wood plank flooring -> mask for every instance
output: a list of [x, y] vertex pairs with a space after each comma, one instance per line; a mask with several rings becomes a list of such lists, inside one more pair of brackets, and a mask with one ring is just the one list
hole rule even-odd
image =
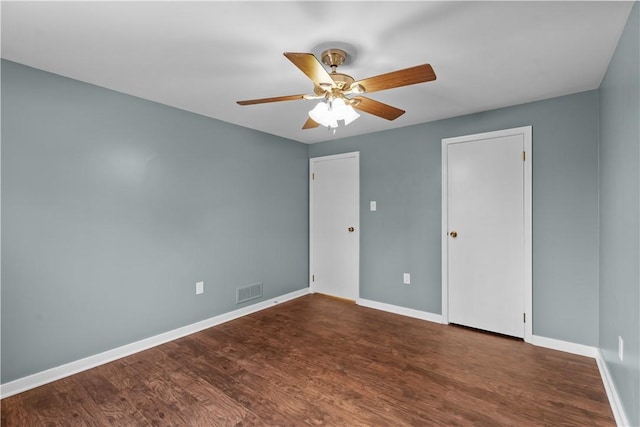
[[309, 295], [61, 380], [2, 400], [2, 426], [298, 426], [310, 425], [359, 426], [615, 426], [614, 421], [594, 359], [536, 347], [517, 340], [453, 326], [441, 325], [386, 313], [320, 295]]

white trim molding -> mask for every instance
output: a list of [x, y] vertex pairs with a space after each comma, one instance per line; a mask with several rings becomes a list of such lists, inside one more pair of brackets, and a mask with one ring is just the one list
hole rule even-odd
[[536, 335], [532, 335], [531, 338], [530, 343], [536, 346], [542, 347], [565, 352], [588, 357], [595, 358], [597, 357], [598, 350], [596, 347], [580, 344], [565, 341]]
[[[312, 293], [310, 288], [303, 289], [245, 307], [151, 337], [50, 369], [0, 385], [0, 400], [5, 398], [90, 369], [180, 338], [274, 306], [303, 296]], [[601, 352], [598, 348], [540, 336], [532, 335], [530, 342], [533, 345], [593, 358], [596, 360], [597, 364], [614, 417], [619, 427], [630, 426], [618, 394]], [[360, 298], [355, 303], [361, 306], [436, 323], [443, 323], [442, 315]]]
[[356, 264], [355, 275], [355, 298], [358, 299], [360, 294], [360, 280], [359, 276], [360, 272], [359, 265], [360, 267], [360, 151], [354, 151], [331, 155], [309, 158], [309, 281], [311, 293], [319, 291], [317, 290], [314, 278], [316, 261], [315, 244], [316, 237], [314, 231], [314, 224], [316, 220], [314, 215], [316, 194], [314, 185], [315, 177], [316, 163], [330, 161], [348, 159], [356, 159], [356, 164], [355, 182], [356, 192], [355, 209], [354, 213], [355, 219], [354, 227], [357, 238], [355, 259], [351, 260]]
[[[541, 336], [531, 335], [530, 339], [528, 343], [536, 346], [592, 358], [596, 361], [604, 386], [615, 419], [617, 427], [628, 427], [630, 426], [622, 405], [620, 399], [601, 352], [599, 348]], [[355, 302], [359, 305], [370, 308], [428, 321], [439, 323], [444, 323], [441, 315], [370, 300], [360, 298]]]
[[531, 343], [533, 338], [532, 287], [532, 135], [532, 126], [521, 127], [457, 137], [445, 138], [441, 140], [442, 154], [442, 168], [441, 239], [442, 309], [442, 323], [449, 324], [448, 273], [448, 239], [449, 226], [447, 222], [448, 214], [448, 184], [447, 180], [448, 174], [448, 167], [447, 146], [451, 144], [482, 139], [519, 135], [523, 137], [523, 148], [525, 153], [523, 159], [524, 186], [523, 191], [524, 217], [524, 262], [523, 266], [524, 310], [526, 321], [524, 325], [524, 341]]
[[40, 372], [0, 385], [0, 398], [2, 399], [72, 375], [157, 346], [200, 331], [271, 307], [278, 304], [301, 297], [310, 293], [309, 287], [226, 313], [154, 336], [88, 357]]
[[601, 350], [597, 349], [596, 361], [603, 383], [615, 420], [618, 427], [626, 427], [631, 425], [628, 420], [618, 393], [603, 356]]
[[545, 337], [533, 335], [530, 342], [533, 345], [593, 358], [594, 358], [597, 364], [598, 368], [616, 423], [617, 427], [627, 427], [631, 425], [628, 420], [615, 386], [601, 351], [600, 348]]
[[360, 298], [356, 302], [356, 304], [366, 307], [375, 309], [396, 314], [419, 319], [437, 323], [442, 323], [442, 319], [441, 315], [419, 310], [398, 306]]
[[611, 408], [618, 427], [626, 427], [630, 426], [614, 383], [612, 379], [601, 351], [599, 348], [591, 346], [564, 341], [535, 335], [532, 335], [530, 343], [533, 345], [565, 352], [588, 357], [595, 359], [606, 393]]

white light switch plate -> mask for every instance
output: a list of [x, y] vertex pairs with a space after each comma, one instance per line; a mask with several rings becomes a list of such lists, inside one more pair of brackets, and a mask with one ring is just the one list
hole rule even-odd
[[204, 293], [204, 282], [202, 281], [196, 283], [196, 295]]
[[375, 211], [377, 210], [377, 206], [376, 201], [370, 201], [370, 211]]
[[620, 361], [623, 361], [624, 349], [624, 342], [621, 336], [619, 336], [618, 339], [618, 354]]
[[404, 273], [403, 276], [403, 283], [406, 284], [410, 284], [410, 273]]

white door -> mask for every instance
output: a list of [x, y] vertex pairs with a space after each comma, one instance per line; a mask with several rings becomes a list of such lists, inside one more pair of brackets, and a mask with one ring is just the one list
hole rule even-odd
[[527, 281], [527, 252], [526, 222], [525, 183], [525, 136], [521, 127], [517, 132], [507, 131], [443, 140], [443, 169], [446, 173], [444, 189], [446, 203], [443, 230], [446, 234], [443, 256], [447, 261], [445, 276], [448, 282], [448, 321], [454, 323], [521, 338], [525, 336], [525, 324]]
[[309, 159], [311, 172], [310, 191], [310, 281], [312, 291], [352, 300], [358, 299], [359, 263], [359, 152]]

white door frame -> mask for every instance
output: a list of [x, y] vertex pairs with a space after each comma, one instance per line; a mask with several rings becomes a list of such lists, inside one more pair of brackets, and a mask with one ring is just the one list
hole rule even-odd
[[358, 193], [356, 204], [356, 222], [354, 226], [357, 239], [356, 244], [356, 258], [354, 261], [358, 266], [356, 273], [356, 301], [360, 300], [360, 292], [359, 269], [360, 261], [359, 257], [360, 253], [360, 180], [359, 167], [360, 169], [359, 151], [311, 158], [309, 160], [309, 286], [311, 293], [315, 292], [315, 286], [313, 278], [314, 272], [314, 232], [313, 234], [314, 226], [314, 190], [313, 181], [314, 163], [318, 161], [323, 161], [341, 159], [354, 158], [357, 160], [356, 165], [356, 186]]
[[526, 126], [517, 128], [442, 139], [442, 229], [441, 242], [442, 264], [442, 323], [448, 324], [448, 241], [448, 226], [447, 222], [448, 214], [448, 185], [447, 178], [448, 152], [447, 148], [448, 144], [472, 141], [477, 140], [518, 135], [522, 135], [524, 139], [525, 160], [524, 165], [524, 243], [524, 296], [524, 305], [526, 320], [525, 325], [524, 342], [532, 342], [532, 326], [533, 322], [532, 311], [532, 165], [532, 126]]

